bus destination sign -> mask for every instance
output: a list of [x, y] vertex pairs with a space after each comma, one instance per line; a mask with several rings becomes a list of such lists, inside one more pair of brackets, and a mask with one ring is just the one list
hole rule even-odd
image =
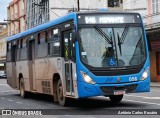
[[135, 15], [127, 15], [123, 14], [119, 15], [120, 14], [116, 15], [118, 14], [107, 14], [105, 15], [89, 15], [83, 16], [85, 15], [80, 15], [78, 16], [79, 22], [79, 24], [115, 24], [130, 23], [137, 23], [137, 21], [140, 22], [140, 16], [138, 15], [133, 14]]

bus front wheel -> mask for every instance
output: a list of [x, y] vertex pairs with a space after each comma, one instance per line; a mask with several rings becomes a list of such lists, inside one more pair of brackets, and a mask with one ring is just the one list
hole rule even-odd
[[62, 106], [66, 106], [67, 104], [67, 99], [63, 94], [63, 88], [61, 80], [59, 78], [57, 85], [57, 95], [58, 101], [61, 107]]
[[109, 96], [109, 97], [112, 103], [118, 103], [123, 99], [123, 95], [113, 95]]
[[27, 92], [25, 90], [24, 79], [22, 77], [20, 80], [20, 95], [22, 98], [26, 98], [27, 96]]

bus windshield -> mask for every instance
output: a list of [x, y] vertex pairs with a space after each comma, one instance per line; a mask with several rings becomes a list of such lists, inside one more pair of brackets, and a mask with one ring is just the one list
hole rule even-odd
[[86, 64], [92, 67], [118, 67], [135, 66], [140, 64], [144, 62], [146, 58], [146, 54], [144, 37], [142, 28], [138, 26], [133, 26], [115, 27], [111, 27], [103, 28], [105, 27], [94, 26], [96, 27], [84, 28], [79, 29], [80, 39], [80, 51], [81, 61]]

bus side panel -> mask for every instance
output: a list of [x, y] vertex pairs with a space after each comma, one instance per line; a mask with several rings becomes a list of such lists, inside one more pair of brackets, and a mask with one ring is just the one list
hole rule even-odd
[[36, 84], [35, 83], [36, 89], [36, 91], [39, 93], [51, 93], [51, 77], [48, 76], [49, 69], [48, 66], [49, 65], [48, 58], [46, 57], [42, 58], [39, 58], [35, 60], [35, 79], [34, 77]]
[[28, 63], [28, 61], [27, 60], [23, 61], [17, 61], [17, 78], [21, 79], [19, 77], [19, 76], [21, 73], [24, 79], [25, 87], [26, 92], [27, 91], [30, 91], [30, 87], [29, 76]]
[[36, 80], [37, 92], [40, 93], [50, 94], [53, 95], [53, 76], [56, 72], [57, 73], [59, 74], [61, 79], [63, 78], [62, 76], [62, 66], [60, 65], [61, 66], [59, 69], [57, 65], [57, 60], [61, 57], [52, 57], [48, 58], [46, 57], [44, 58], [37, 59], [35, 60]]

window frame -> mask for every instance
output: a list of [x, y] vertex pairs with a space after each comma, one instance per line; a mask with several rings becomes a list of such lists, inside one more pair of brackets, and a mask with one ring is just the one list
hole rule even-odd
[[[48, 44], [48, 55], [51, 56], [60, 56], [61, 52], [61, 43], [60, 36], [61, 32], [60, 34], [60, 29], [58, 27], [54, 27], [54, 28], [47, 30], [50, 31], [51, 35], [50, 36], [48, 35], [49, 36], [49, 40], [50, 40]], [[58, 51], [60, 52], [56, 53], [53, 53], [55, 48], [54, 47], [54, 43], [59, 43], [59, 50]], [[54, 31], [54, 30], [58, 30], [58, 33], [55, 34], [57, 37], [54, 37]], [[51, 51], [51, 46], [52, 46], [52, 54]], [[52, 45], [51, 45], [51, 44], [52, 44]]]

